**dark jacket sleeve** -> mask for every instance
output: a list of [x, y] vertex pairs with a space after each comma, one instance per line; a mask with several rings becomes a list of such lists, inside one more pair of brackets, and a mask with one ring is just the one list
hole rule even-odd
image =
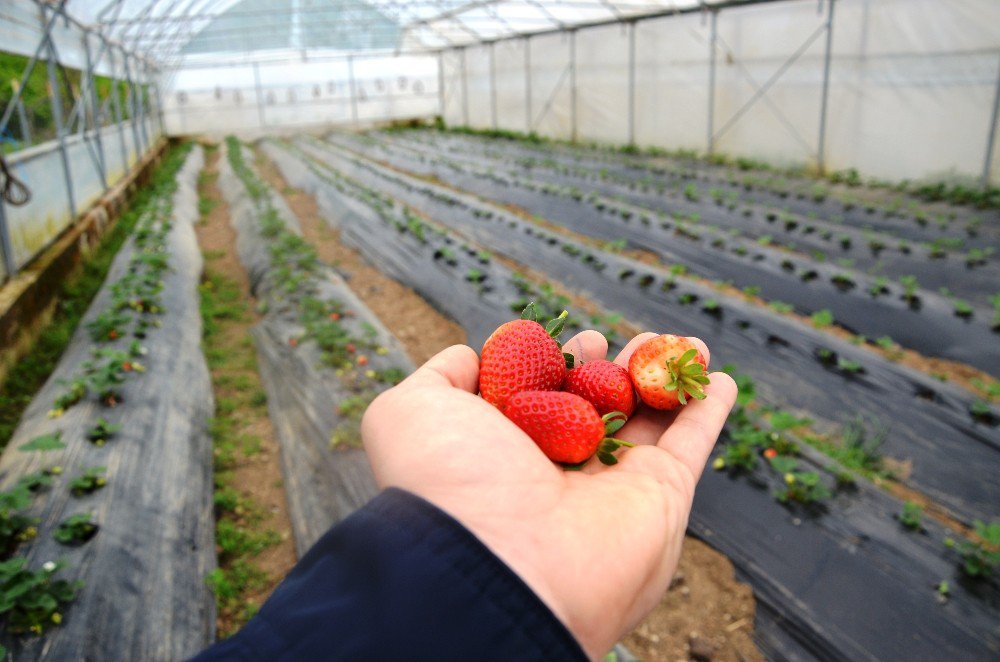
[[528, 586], [459, 522], [421, 498], [399, 489], [389, 489], [326, 533], [301, 560], [254, 617], [239, 633], [201, 653], [195, 660], [472, 660], [580, 660], [586, 658], [577, 641]]

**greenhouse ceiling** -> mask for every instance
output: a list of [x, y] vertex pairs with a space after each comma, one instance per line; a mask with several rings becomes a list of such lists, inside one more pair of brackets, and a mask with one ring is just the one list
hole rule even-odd
[[191, 59], [221, 61], [253, 52], [288, 50], [303, 52], [313, 51], [419, 53], [472, 44], [653, 15], [665, 15], [760, 2], [760, 0], [316, 0], [79, 0], [67, 3], [66, 12], [84, 24], [166, 66], [176, 66]]

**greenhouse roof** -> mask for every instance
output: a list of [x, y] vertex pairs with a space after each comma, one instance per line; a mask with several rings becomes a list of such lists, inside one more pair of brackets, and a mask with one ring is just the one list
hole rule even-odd
[[417, 53], [608, 22], [625, 21], [643, 16], [688, 12], [739, 4], [752, 4], [761, 0], [265, 0], [82, 0], [65, 7], [74, 18], [152, 59], [165, 64], [209, 56], [223, 60], [230, 56], [272, 50]]

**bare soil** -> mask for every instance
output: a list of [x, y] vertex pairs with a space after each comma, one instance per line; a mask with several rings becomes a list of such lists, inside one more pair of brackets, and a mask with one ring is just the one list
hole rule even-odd
[[[280, 542], [265, 549], [253, 558], [253, 563], [266, 573], [269, 579], [263, 587], [245, 596], [249, 604], [260, 606], [295, 564], [296, 558], [282, 476], [279, 446], [265, 407], [242, 407], [228, 415], [238, 420], [236, 432], [239, 438], [259, 440], [259, 450], [237, 453], [234, 467], [229, 473], [229, 484], [254, 504], [261, 519], [254, 525], [261, 530], [272, 530], [279, 534]], [[209, 154], [201, 191], [204, 196], [213, 201], [214, 207], [195, 229], [206, 263], [206, 268], [238, 283], [240, 291], [248, 304], [249, 314], [241, 319], [231, 319], [220, 325], [221, 342], [246, 354], [252, 359], [239, 365], [228, 365], [222, 370], [212, 369], [216, 402], [247, 397], [247, 391], [261, 391], [262, 387], [256, 367], [255, 351], [249, 330], [255, 320], [256, 301], [250, 293], [247, 275], [235, 253], [236, 235], [229, 222], [229, 210], [214, 180], [220, 154], [218, 150]], [[217, 625], [220, 634], [234, 632], [245, 618], [221, 613]]]
[[[688, 537], [685, 542], [677, 576], [661, 604], [623, 642], [629, 651], [646, 662], [689, 659], [692, 634], [697, 640], [695, 645], [711, 650], [712, 660], [763, 660], [762, 656], [752, 641], [755, 607], [752, 591], [748, 585], [736, 581], [732, 565], [726, 557], [694, 538]], [[329, 227], [320, 215], [314, 198], [288, 185], [274, 165], [258, 150], [257, 165], [265, 180], [280, 193], [298, 218], [305, 236], [324, 259], [350, 275], [349, 286], [399, 339], [415, 362], [419, 364], [448, 345], [465, 342], [464, 332], [460, 326], [440, 314], [423, 299], [404, 285], [385, 276], [358, 253], [340, 243], [339, 233]], [[541, 281], [530, 269], [501, 256], [495, 257], [533, 280]], [[592, 304], [568, 292], [559, 292], [568, 295], [576, 306], [590, 314], [597, 310]]]

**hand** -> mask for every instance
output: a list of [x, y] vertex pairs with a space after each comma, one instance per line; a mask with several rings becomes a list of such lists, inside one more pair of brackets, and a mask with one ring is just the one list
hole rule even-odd
[[[608, 468], [593, 460], [581, 471], [566, 471], [548, 460], [526, 434], [477, 394], [479, 359], [471, 347], [456, 345], [441, 352], [397, 386], [383, 393], [370, 405], [362, 423], [362, 437], [380, 487], [398, 487], [421, 496], [456, 518], [514, 570], [566, 625], [592, 659], [601, 657], [661, 600], [678, 563], [696, 484], [733, 403], [738, 389], [725, 373], [711, 373], [706, 398], [669, 413], [641, 408], [616, 436], [638, 445], [619, 454], [619, 464]], [[606, 358], [607, 342], [597, 331], [583, 331], [563, 346], [579, 360]], [[657, 334], [645, 333], [634, 338], [614, 361], [624, 366], [636, 347]], [[692, 339], [709, 359], [708, 352], [701, 340]]]

